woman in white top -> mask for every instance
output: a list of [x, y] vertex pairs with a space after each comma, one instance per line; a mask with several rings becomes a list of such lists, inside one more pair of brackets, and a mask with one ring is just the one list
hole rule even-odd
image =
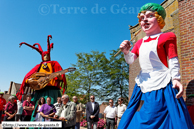
[[23, 104], [22, 101], [18, 100], [17, 101], [17, 112], [15, 117], [15, 121], [16, 121], [20, 120], [21, 122], [21, 117], [23, 109], [22, 104]]
[[35, 115], [35, 120], [33, 121], [42, 121], [42, 116], [40, 114], [40, 112], [39, 112], [43, 104], [45, 104], [45, 99], [46, 98], [42, 97], [38, 100], [38, 104], [35, 110], [34, 117]]

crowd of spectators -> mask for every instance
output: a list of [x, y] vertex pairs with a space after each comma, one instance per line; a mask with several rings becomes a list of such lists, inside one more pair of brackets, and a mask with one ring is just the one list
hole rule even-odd
[[[5, 116], [3, 120], [4, 121], [48, 121], [62, 121], [62, 128], [69, 129], [80, 129], [81, 115], [82, 117], [83, 108], [83, 104], [79, 102], [77, 96], [73, 96], [73, 100], [72, 103], [69, 99], [69, 96], [65, 94], [61, 97], [57, 97], [57, 102], [53, 104], [51, 104], [51, 98], [49, 97], [46, 98], [42, 97], [38, 100], [38, 104], [35, 108], [35, 104], [31, 99], [31, 94], [27, 94], [26, 98], [27, 99], [23, 101], [17, 100], [16, 95], [12, 95], [8, 98], [9, 102], [7, 104], [3, 97], [3, 93], [1, 91], [0, 93], [0, 117], [2, 114], [4, 109]], [[123, 100], [124, 99], [120, 98], [118, 100], [118, 105], [117, 107], [112, 104], [114, 104], [112, 99], [109, 100], [109, 104], [104, 111], [105, 115], [104, 120], [106, 124], [106, 129], [110, 129], [108, 128], [114, 129], [116, 121], [118, 125], [122, 115], [126, 109], [126, 105], [122, 104]], [[86, 112], [87, 128], [90, 129], [93, 127], [93, 129], [97, 129], [97, 124], [99, 120], [99, 112], [100, 110], [98, 102], [95, 102], [95, 96], [91, 94], [90, 99], [90, 103], [89, 101], [86, 105]], [[51, 129], [49, 128], [47, 127], [47, 129]]]
[[[82, 104], [77, 101], [77, 97], [75, 95], [73, 98], [74, 102], [69, 101], [69, 96], [65, 94], [61, 97], [57, 97], [57, 101], [55, 104], [51, 104], [51, 98], [49, 97], [46, 98], [42, 97], [38, 100], [38, 104], [35, 108], [35, 104], [31, 99], [31, 94], [27, 94], [26, 96], [26, 100], [22, 101], [18, 100], [17, 99], [15, 95], [11, 95], [8, 99], [8, 103], [6, 103], [6, 101], [3, 97], [4, 92], [0, 92], [0, 115], [1, 117], [4, 110], [5, 115], [3, 121], [32, 121], [32, 114], [34, 119], [33, 121], [62, 121], [62, 128], [71, 129], [79, 129], [80, 118], [82, 111]], [[51, 129], [49, 128], [47, 127], [47, 129]]]

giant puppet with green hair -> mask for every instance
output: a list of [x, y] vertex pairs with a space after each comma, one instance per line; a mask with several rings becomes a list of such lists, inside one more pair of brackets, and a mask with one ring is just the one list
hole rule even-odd
[[171, 32], [163, 33], [162, 34], [161, 30], [165, 25], [165, 20], [166, 14], [165, 10], [161, 5], [153, 3], [148, 3], [141, 7], [138, 15], [139, 23], [142, 29], [146, 34], [146, 36], [136, 42], [132, 50], [130, 51], [131, 46], [129, 41], [125, 40], [121, 43], [120, 48], [124, 55], [125, 59], [128, 64], [132, 64], [139, 56], [139, 62], [141, 70], [139, 74], [135, 79], [136, 83], [129, 103], [127, 109], [123, 115], [119, 124], [118, 129], [183, 129], [189, 129], [194, 128], [186, 106], [184, 101], [182, 97], [183, 93], [183, 87], [180, 81], [179, 64], [177, 51], [176, 38], [175, 34]]

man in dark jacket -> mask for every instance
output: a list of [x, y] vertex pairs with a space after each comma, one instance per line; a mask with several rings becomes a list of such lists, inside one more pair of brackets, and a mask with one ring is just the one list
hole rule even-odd
[[96, 101], [95, 103], [95, 97], [96, 96], [92, 95], [90, 97], [90, 101], [92, 102], [88, 102], [86, 105], [86, 115], [87, 125], [88, 129], [91, 129], [93, 123], [93, 129], [97, 129], [97, 123], [99, 120], [99, 116], [98, 118], [99, 112], [99, 105]]

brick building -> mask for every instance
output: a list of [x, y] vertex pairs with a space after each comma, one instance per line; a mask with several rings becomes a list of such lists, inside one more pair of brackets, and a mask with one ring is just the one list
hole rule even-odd
[[[167, 14], [166, 17], [165, 21], [166, 25], [165, 26], [162, 30], [162, 32], [170, 32], [170, 31], [175, 33], [177, 37], [177, 46], [180, 65], [180, 71], [182, 79], [181, 80], [182, 85], [183, 83], [184, 89], [184, 93], [183, 97], [186, 102], [186, 96], [191, 95], [189, 94], [194, 94], [194, 79], [193, 81], [194, 75], [194, 25], [191, 23], [194, 23], [194, 13], [193, 15], [194, 9], [194, 0], [166, 0], [161, 3], [161, 4], [165, 9]], [[140, 70], [139, 61], [138, 58], [129, 68], [129, 99], [131, 97], [135, 83], [135, 77], [139, 74]], [[134, 26], [130, 26], [130, 28], [131, 38], [135, 32], [140, 29], [139, 23]], [[140, 33], [135, 39], [133, 42], [134, 43], [145, 36], [145, 32], [140, 32]]]

